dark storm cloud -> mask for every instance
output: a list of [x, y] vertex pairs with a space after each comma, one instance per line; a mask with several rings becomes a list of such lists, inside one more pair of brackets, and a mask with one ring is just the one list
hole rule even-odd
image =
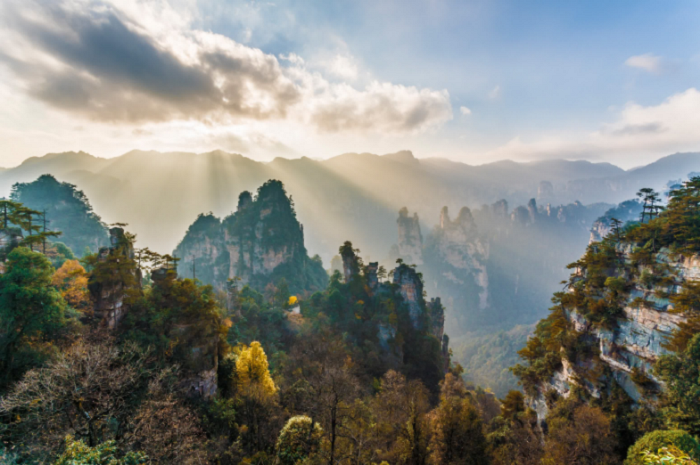
[[[283, 76], [275, 58], [261, 53], [257, 56], [231, 56], [224, 50], [201, 52], [200, 63], [188, 66], [170, 52], [159, 47], [152, 38], [130, 27], [110, 9], [79, 11], [48, 3], [36, 3], [31, 13], [40, 15], [39, 19], [18, 13], [13, 14], [9, 24], [38, 51], [49, 55], [63, 66], [56, 67], [44, 61], [14, 58], [3, 53], [0, 57], [26, 84], [31, 95], [55, 107], [83, 114], [98, 120], [135, 122], [142, 121], [160, 121], [180, 117], [200, 118], [217, 114], [261, 118], [284, 116], [288, 107], [298, 99], [298, 93], [294, 85]], [[252, 91], [257, 99], [249, 98]], [[261, 96], [266, 105], [260, 104]]]
[[0, 7], [0, 36], [17, 46], [0, 50], [0, 60], [18, 76], [17, 87], [52, 107], [95, 120], [109, 122], [140, 123], [190, 119], [211, 123], [229, 123], [232, 117], [257, 119], [286, 118], [293, 108], [294, 122], [309, 123], [324, 132], [355, 131], [402, 133], [418, 132], [443, 123], [453, 117], [448, 92], [374, 82], [361, 91], [343, 83], [330, 83], [321, 76], [307, 71], [302, 62], [283, 69], [276, 57], [256, 49], [239, 44], [221, 35], [185, 28], [157, 32], [143, 27], [144, 19], [97, 0], [32, 1], [7, 0]]

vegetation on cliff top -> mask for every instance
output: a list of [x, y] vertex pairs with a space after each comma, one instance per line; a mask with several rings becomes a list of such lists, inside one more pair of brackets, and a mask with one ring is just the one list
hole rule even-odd
[[[0, 398], [0, 438], [7, 449], [1, 453], [18, 463], [262, 463], [306, 461], [310, 463], [459, 463], [476, 456], [476, 463], [487, 463], [483, 417], [498, 415], [497, 402], [482, 391], [469, 391], [458, 377], [459, 367], [445, 377], [447, 361], [428, 314], [413, 322], [400, 289], [360, 261], [346, 283], [337, 272], [326, 289], [295, 302], [284, 285], [259, 292], [248, 286], [222, 293], [193, 279], [176, 277], [170, 258], [148, 254], [148, 261], [166, 265], [139, 280], [138, 266], [153, 268], [130, 243], [117, 244], [106, 254], [88, 256], [84, 267], [68, 261], [56, 272], [42, 254], [20, 247], [15, 248], [0, 281], [0, 298], [12, 314], [36, 314], [30, 327], [8, 314], [1, 317], [5, 326], [14, 320], [26, 333], [5, 327], [0, 337], [13, 354], [48, 347], [28, 365], [13, 365]], [[120, 297], [125, 314], [114, 331], [108, 331], [86, 303], [105, 294]], [[14, 299], [17, 291], [36, 295], [43, 305], [32, 307], [32, 301]], [[289, 313], [290, 302], [301, 304], [301, 314]], [[422, 294], [417, 296], [420, 309], [426, 310]], [[133, 242], [134, 237], [123, 233], [122, 241]], [[16, 333], [22, 345], [12, 345]], [[89, 292], [88, 282], [100, 284]], [[45, 305], [54, 301], [55, 312]]]
[[[192, 463], [412, 464], [617, 464], [627, 456], [629, 447], [648, 432], [680, 428], [692, 436], [699, 434], [695, 400], [699, 392], [700, 334], [688, 338], [680, 351], [662, 357], [654, 373], [669, 387], [665, 392], [649, 393], [649, 404], [658, 395], [659, 404], [636, 406], [620, 387], [610, 383], [597, 399], [586, 389], [575, 386], [566, 400], [545, 392], [550, 413], [543, 430], [521, 392], [511, 391], [500, 402], [491, 394], [463, 383], [461, 367], [452, 363], [434, 320], [441, 314], [423, 301], [421, 275], [399, 262], [400, 285], [385, 281], [385, 271], [363, 263], [349, 241], [339, 248], [349, 274], [334, 273], [326, 288], [294, 300], [286, 278], [264, 288], [230, 286], [223, 292], [193, 279], [177, 277], [171, 257], [133, 249], [133, 236], [125, 233], [109, 253], [86, 257], [84, 267], [68, 260], [57, 272], [42, 254], [23, 247], [14, 248], [0, 281], [0, 301], [3, 305], [1, 340], [7, 377], [0, 400], [0, 456], [16, 463]], [[641, 225], [616, 231], [600, 247], [591, 247], [567, 285], [580, 290], [556, 296], [552, 315], [540, 324], [522, 354], [527, 363], [515, 370], [530, 393], [566, 360], [595, 359], [596, 349], [569, 322], [574, 305], [594, 328], [613, 329], [632, 280], [662, 285], [671, 272], [662, 266], [652, 278], [632, 269], [650, 265], [643, 252], [625, 265], [614, 252]], [[659, 434], [664, 440], [641, 440], [633, 451], [646, 458], [692, 460], [692, 443], [685, 435]], [[125, 315], [111, 332], [91, 310], [92, 297], [118, 296]], [[605, 376], [604, 370], [586, 365], [578, 374], [581, 387]], [[680, 308], [696, 308], [692, 287], [675, 297]], [[643, 251], [650, 240], [653, 254], [659, 237], [634, 244]], [[35, 312], [31, 326], [17, 316]], [[16, 298], [26, 294], [39, 300]], [[648, 223], [664, 218], [666, 211]]]
[[[287, 194], [282, 183], [276, 180], [270, 180], [259, 187], [255, 198], [247, 191], [240, 194], [237, 211], [221, 220], [210, 214], [200, 214], [190, 227], [174, 253], [181, 258], [180, 268], [182, 273], [189, 275], [196, 272], [197, 278], [220, 289], [227, 287], [229, 279], [241, 278], [252, 287], [261, 292], [269, 285], [279, 286], [283, 279], [293, 293], [311, 292], [323, 289], [329, 280], [318, 256], [310, 258], [304, 245], [303, 227], [297, 219], [293, 201]], [[212, 250], [202, 250], [205, 238], [213, 246]]]
[[[694, 178], [671, 191], [667, 205], [662, 206], [656, 193], [649, 189], [640, 190], [642, 210], [640, 221], [626, 223], [611, 218], [612, 232], [600, 242], [591, 244], [582, 258], [569, 266], [573, 271], [569, 280], [563, 283], [567, 290], [554, 294], [550, 315], [537, 325], [535, 333], [519, 353], [524, 362], [512, 368], [529, 397], [544, 396], [550, 411], [547, 422], [551, 429], [546, 441], [552, 441], [553, 416], [564, 400], [558, 400], [556, 391], [547, 389], [553, 375], [565, 365], [573, 372], [573, 387], [567, 403], [578, 397], [581, 404], [598, 407], [610, 423], [610, 429], [617, 456], [611, 463], [615, 463], [626, 455], [626, 449], [646, 433], [667, 428], [681, 429], [694, 436], [700, 435], [700, 414], [695, 405], [700, 392], [698, 369], [700, 365], [700, 313], [699, 284], [691, 280], [683, 280], [669, 263], [700, 252], [700, 178]], [[610, 367], [600, 359], [599, 347], [589, 331], [607, 332], [616, 331], [625, 319], [624, 308], [628, 306], [654, 308], [671, 304], [670, 311], [682, 313], [687, 319], [665, 344], [668, 353], [661, 355], [652, 371], [645, 373], [642, 367], [635, 367], [630, 376], [642, 397], [634, 401], [628, 396], [612, 375]], [[637, 458], [626, 463], [658, 463], [640, 461], [644, 451], [651, 461], [656, 452], [642, 442], [629, 452]], [[666, 449], [661, 455], [671, 460], [673, 454]]]
[[37, 225], [41, 225], [46, 220], [48, 230], [62, 232], [61, 240], [76, 254], [82, 256], [87, 247], [91, 252], [96, 252], [100, 247], [108, 245], [107, 227], [93, 210], [88, 199], [83, 192], [77, 189], [75, 185], [58, 181], [52, 175], [46, 174], [29, 183], [17, 183], [12, 186], [11, 200], [21, 203], [25, 206], [42, 213], [42, 218], [36, 220]]

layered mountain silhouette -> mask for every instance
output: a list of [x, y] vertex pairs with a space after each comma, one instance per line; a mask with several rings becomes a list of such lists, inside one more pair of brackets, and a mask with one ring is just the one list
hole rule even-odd
[[198, 214], [209, 212], [221, 217], [235, 211], [239, 192], [254, 189], [269, 179], [280, 179], [295, 202], [300, 221], [304, 224], [309, 253], [320, 253], [327, 265], [338, 244], [350, 238], [369, 258], [382, 259], [396, 238], [396, 212], [405, 205], [418, 214], [427, 227], [436, 224], [441, 207], [446, 206], [456, 211], [463, 206], [478, 207], [504, 198], [513, 206], [526, 204], [530, 198], [538, 198], [540, 204], [565, 204], [578, 200], [585, 204], [597, 202], [615, 203], [631, 198], [639, 188], [648, 186], [661, 190], [669, 180], [683, 178], [691, 171], [700, 171], [700, 153], [673, 154], [643, 167], [626, 171], [608, 163], [556, 160], [523, 163], [504, 161], [475, 166], [436, 158], [416, 159], [409, 150], [381, 156], [368, 153], [348, 153], [325, 160], [277, 158], [271, 162], [258, 162], [238, 154], [216, 151], [200, 154], [180, 152], [166, 153], [134, 150], [116, 158], [104, 159], [82, 152], [54, 153], [28, 159], [18, 166], [0, 171], [0, 196], [8, 195], [14, 182], [30, 182], [43, 174], [52, 174], [59, 180], [75, 184], [88, 196], [95, 210], [108, 222], [126, 222], [138, 236], [139, 244], [164, 252], [171, 252]]

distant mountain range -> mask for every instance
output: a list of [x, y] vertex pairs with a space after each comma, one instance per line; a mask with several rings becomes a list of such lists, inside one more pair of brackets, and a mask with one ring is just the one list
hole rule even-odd
[[253, 190], [269, 179], [280, 179], [295, 201], [299, 218], [305, 229], [306, 243], [311, 254], [320, 253], [326, 266], [344, 240], [352, 240], [366, 258], [383, 259], [397, 235], [396, 213], [403, 205], [418, 213], [427, 230], [434, 225], [443, 205], [456, 212], [463, 206], [476, 207], [504, 199], [513, 207], [527, 203], [530, 198], [537, 198], [539, 204], [560, 205], [578, 200], [585, 204], [597, 202], [616, 203], [632, 197], [639, 188], [648, 186], [661, 190], [669, 180], [685, 178], [689, 172], [700, 171], [700, 153], [686, 153], [670, 155], [648, 165], [627, 171], [608, 163], [556, 160], [523, 163], [504, 161], [476, 166], [436, 158], [416, 159], [409, 150], [381, 156], [367, 153], [348, 153], [324, 160], [278, 158], [270, 162], [257, 162], [241, 155], [217, 151], [199, 154], [179, 152], [165, 153], [134, 150], [116, 158], [104, 159], [82, 152], [54, 153], [28, 159], [18, 166], [0, 171], [0, 196], [8, 195], [13, 183], [32, 181], [42, 174], [50, 173], [59, 180], [76, 184], [89, 198], [96, 212], [109, 222], [126, 222], [138, 236], [139, 243], [163, 252], [171, 252], [199, 213], [210, 212], [222, 217], [235, 210], [239, 192]]

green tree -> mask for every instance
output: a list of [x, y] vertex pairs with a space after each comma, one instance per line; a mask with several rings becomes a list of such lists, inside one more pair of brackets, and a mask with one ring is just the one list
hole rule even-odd
[[696, 439], [685, 431], [679, 430], [659, 430], [646, 434], [635, 443], [628, 451], [627, 458], [623, 465], [643, 465], [648, 462], [645, 461], [645, 453], [650, 452], [656, 453], [659, 449], [672, 446], [687, 454], [692, 458], [696, 460], [700, 460], [700, 445]]
[[3, 378], [6, 383], [12, 379], [15, 368], [15, 356], [20, 349], [35, 340], [43, 342], [52, 340], [66, 324], [66, 304], [60, 292], [52, 286], [52, 278], [54, 271], [48, 259], [40, 253], [34, 252], [24, 247], [18, 247], [9, 254], [6, 266], [6, 273], [0, 276], [0, 324], [2, 328], [0, 346]]
[[542, 465], [612, 465], [620, 462], [614, 452], [616, 443], [611, 429], [610, 420], [601, 409], [583, 404], [573, 409], [566, 403], [552, 412], [548, 418], [549, 432], [546, 438], [544, 454]]
[[450, 465], [462, 464], [467, 465], [479, 465], [488, 463], [488, 457], [486, 451], [486, 439], [483, 433], [483, 425], [478, 411], [469, 398], [462, 380], [448, 373], [441, 383], [440, 403], [434, 413], [432, 424], [433, 434], [431, 445], [431, 463], [437, 465], [441, 464]]
[[66, 439], [66, 450], [53, 465], [144, 465], [148, 463], [148, 459], [143, 453], [135, 452], [129, 452], [121, 458], [117, 457], [117, 448], [114, 441], [108, 441], [93, 447], [86, 445], [83, 441], [75, 440], [70, 435]]
[[673, 312], [683, 314], [687, 319], [679, 324], [679, 328], [675, 331], [670, 339], [666, 342], [665, 347], [670, 350], [676, 352], [683, 352], [694, 335], [700, 332], [700, 281], [694, 280], [689, 280], [684, 282], [681, 291], [671, 296], [670, 300], [673, 305]]
[[57, 181], [53, 176], [46, 174], [31, 183], [18, 183], [13, 186], [10, 201], [19, 202], [41, 214], [41, 232], [44, 228], [43, 220], [47, 220], [47, 225], [52, 230], [59, 230], [65, 233], [64, 241], [73, 251], [79, 251], [88, 246], [93, 250], [98, 250], [99, 246], [108, 246], [109, 240], [106, 226], [94, 212], [87, 198], [84, 193], [71, 184]]
[[662, 398], [662, 406], [664, 416], [671, 427], [684, 430], [694, 435], [700, 434], [700, 396], [700, 334], [696, 334], [690, 341], [684, 351], [677, 354], [660, 356], [655, 368], [655, 372], [666, 385]]
[[373, 401], [373, 409], [377, 418], [376, 430], [385, 451], [380, 458], [392, 463], [400, 463], [414, 465], [423, 465], [427, 463], [428, 455], [429, 424], [426, 417], [429, 409], [428, 392], [419, 380], [407, 381], [403, 375], [390, 369], [381, 379], [380, 391]]
[[[129, 299], [130, 310], [120, 324], [120, 330], [123, 337], [137, 342], [142, 346], [155, 348], [157, 354], [161, 360], [179, 363], [187, 373], [194, 373], [215, 367], [214, 361], [220, 349], [224, 348], [227, 329], [223, 324], [220, 310], [211, 286], [201, 286], [191, 279], [178, 279], [174, 270], [158, 270], [152, 286], [143, 294], [135, 286], [131, 289]], [[125, 282], [135, 283], [134, 276], [127, 271], [123, 274]], [[111, 262], [120, 265], [119, 259]], [[109, 262], [100, 262], [100, 267], [104, 264]], [[93, 271], [94, 275], [100, 268]]]
[[613, 236], [619, 244], [622, 238], [621, 233], [621, 228], [623, 224], [624, 223], [620, 220], [614, 217], [612, 217], [611, 219], [610, 217], [611, 232]]
[[307, 416], [302, 415], [290, 418], [280, 433], [276, 448], [278, 457], [281, 465], [295, 465], [315, 453], [319, 448], [323, 435], [323, 431], [320, 425]]

